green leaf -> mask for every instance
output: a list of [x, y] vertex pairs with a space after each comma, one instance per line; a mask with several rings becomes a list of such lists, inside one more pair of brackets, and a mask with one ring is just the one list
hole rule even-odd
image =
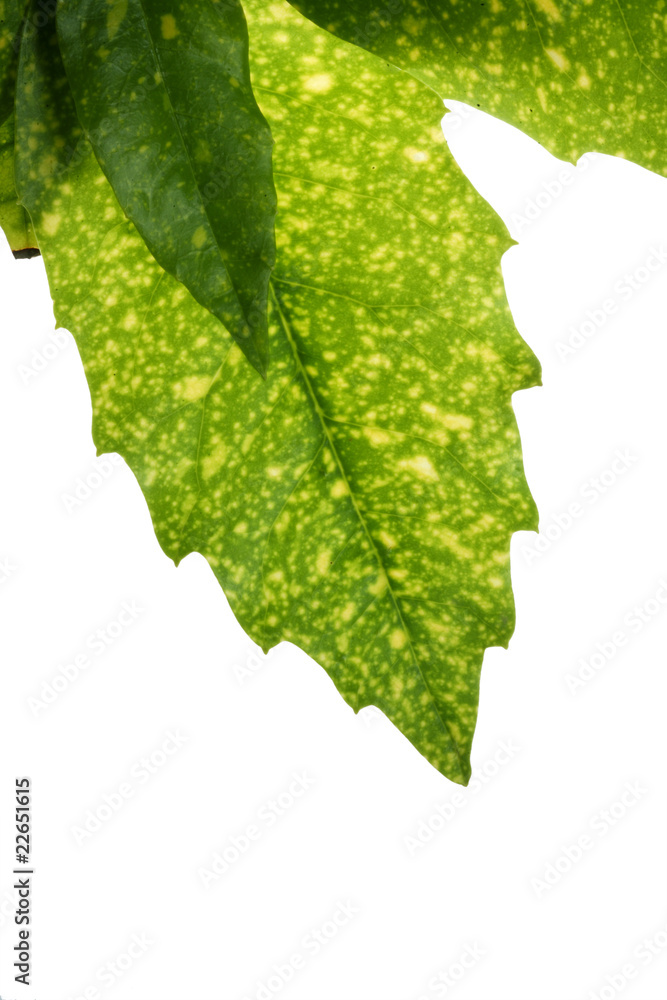
[[625, 0], [527, 0], [521, 3], [493, 2], [477, 3], [442, 0], [353, 0], [296, 0], [292, 5], [313, 21], [343, 38], [372, 52], [423, 81], [444, 99], [456, 99], [478, 107], [527, 133], [560, 158], [575, 161], [585, 152], [594, 150], [628, 159], [667, 175], [667, 12], [664, 3], [629, 2]]
[[0, 0], [0, 124], [4, 123], [12, 111], [14, 103], [14, 96], [19, 47], [19, 39], [25, 0]]
[[224, 324], [257, 370], [264, 375], [267, 365], [267, 293], [274, 256], [275, 193], [271, 172], [272, 138], [253, 95], [249, 77], [247, 25], [239, 0], [187, 0], [169, 6], [150, 0], [62, 0], [57, 17], [60, 46], [80, 120], [123, 209], [136, 226], [159, 264], [188, 288], [192, 295]]
[[28, 215], [23, 207], [18, 204], [14, 178], [14, 117], [12, 116], [0, 126], [0, 225], [15, 256], [33, 256], [38, 253], [35, 235]]
[[514, 623], [508, 549], [513, 531], [536, 528], [536, 512], [526, 486], [511, 394], [539, 381], [539, 365], [513, 327], [503, 288], [499, 257], [511, 243], [499, 219], [471, 188], [448, 153], [437, 124], [441, 103], [422, 84], [322, 32], [281, 3], [248, 3], [254, 88], [276, 138], [275, 173], [279, 196], [278, 259], [270, 297], [271, 370], [264, 383], [255, 377], [237, 346], [221, 343], [214, 318], [156, 262], [123, 212], [83, 137], [73, 157], [64, 154], [77, 130], [55, 47], [33, 45], [22, 52], [17, 109], [20, 147], [38, 119], [37, 148], [16, 173], [44, 252], [57, 318], [77, 337], [92, 395], [97, 451], [117, 450], [126, 458], [144, 491], [161, 546], [177, 562], [193, 550], [205, 554], [243, 628], [265, 649], [286, 638], [317, 658], [353, 709], [377, 704], [430, 762], [457, 783], [468, 783], [482, 656], [487, 645], [507, 645]]

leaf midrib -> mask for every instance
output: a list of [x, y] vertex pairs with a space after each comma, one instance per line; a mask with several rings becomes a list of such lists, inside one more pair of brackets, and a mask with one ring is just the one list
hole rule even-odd
[[439, 710], [436, 700], [424, 675], [414, 648], [411, 635], [404, 618], [398, 599], [393, 590], [388, 573], [369, 527], [357, 502], [325, 415], [306, 369], [302, 362], [298, 347], [273, 286], [270, 281], [270, 295], [278, 314], [282, 327], [291, 349], [298, 369], [302, 377], [314, 409], [320, 422], [326, 439], [341, 476], [345, 483], [356, 515], [362, 527], [386, 583], [386, 588], [408, 642], [409, 650], [415, 667], [430, 698], [438, 721], [448, 736], [452, 746], [455, 750], [461, 777], [465, 780], [467, 775], [462, 754], [445, 717]]

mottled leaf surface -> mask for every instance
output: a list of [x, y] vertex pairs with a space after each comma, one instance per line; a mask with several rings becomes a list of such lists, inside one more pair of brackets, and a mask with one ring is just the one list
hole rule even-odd
[[443, 99], [459, 99], [492, 114], [531, 135], [556, 156], [574, 161], [589, 149], [626, 158], [667, 175], [667, 6], [663, 0], [491, 0], [485, 3], [453, 0], [297, 0], [292, 4], [317, 23], [345, 39], [379, 55], [432, 87]]
[[539, 381], [539, 365], [514, 328], [505, 298], [499, 260], [510, 242], [500, 220], [471, 188], [446, 150], [438, 124], [441, 103], [424, 85], [322, 31], [281, 3], [248, 3], [254, 88], [276, 140], [275, 174], [279, 197], [277, 266], [271, 284], [269, 326], [272, 362], [266, 382], [256, 377], [237, 346], [220, 339], [217, 322], [154, 258], [125, 216], [83, 136], [77, 140], [76, 156], [62, 156], [78, 132], [74, 111], [61, 96], [47, 115], [41, 109], [65, 84], [55, 47], [33, 45], [22, 53], [19, 94], [18, 133], [21, 146], [36, 115], [47, 126], [37, 134], [38, 147], [17, 171], [19, 188], [37, 229], [54, 297], [57, 321], [76, 335], [91, 389], [96, 448], [124, 454], [143, 488], [161, 546], [177, 562], [193, 550], [205, 554], [243, 628], [265, 649], [287, 638], [320, 662], [353, 709], [378, 705], [433, 765], [456, 782], [468, 783], [483, 649], [508, 643], [514, 623], [508, 548], [513, 531], [536, 528], [536, 513], [525, 483], [511, 394]]
[[57, 18], [60, 47], [82, 125], [126, 215], [132, 220], [160, 265], [186, 286], [195, 298], [221, 320], [252, 363], [263, 374], [268, 364], [267, 293], [275, 253], [274, 240], [275, 193], [271, 171], [272, 142], [269, 128], [257, 105], [250, 85], [247, 27], [240, 0], [186, 0], [168, 5], [151, 0], [61, 0]]

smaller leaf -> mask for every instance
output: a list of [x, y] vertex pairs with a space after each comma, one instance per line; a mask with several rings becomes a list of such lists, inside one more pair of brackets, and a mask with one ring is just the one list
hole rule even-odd
[[272, 138], [251, 89], [248, 59], [248, 33], [240, 2], [218, 4], [197, 0], [171, 5], [168, 14], [157, 0], [64, 0], [58, 9], [57, 24], [62, 55], [80, 121], [126, 215], [135, 224], [157, 262], [186, 286], [195, 298], [222, 321], [256, 369], [265, 375], [268, 358], [267, 315], [268, 284], [275, 253], [273, 232], [276, 201], [271, 168]]
[[[51, 20], [36, 31], [23, 31], [18, 65], [15, 119], [14, 182], [22, 208], [26, 210], [40, 236], [55, 235], [62, 223], [62, 188], [66, 187], [70, 173], [82, 157], [81, 146], [87, 146], [84, 140], [58, 45], [55, 22]], [[41, 206], [46, 194], [49, 199], [49, 209], [46, 213]], [[88, 231], [89, 226], [80, 220], [82, 227]], [[35, 14], [36, 3], [31, 10]]]
[[11, 113], [13, 109], [22, 17], [25, 4], [24, 0], [0, 0], [0, 123], [4, 123]]
[[12, 114], [0, 127], [0, 226], [4, 232], [15, 257], [29, 257], [38, 254], [35, 234], [27, 212], [18, 202], [14, 178], [14, 118]]

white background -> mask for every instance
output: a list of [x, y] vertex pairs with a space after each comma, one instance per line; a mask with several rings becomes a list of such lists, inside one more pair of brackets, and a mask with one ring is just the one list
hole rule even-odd
[[[667, 747], [666, 706], [667, 582], [667, 257], [654, 271], [642, 270], [667, 243], [667, 182], [630, 164], [601, 156], [576, 168], [562, 164], [518, 132], [461, 106], [444, 127], [458, 160], [519, 241], [502, 261], [516, 326], [543, 362], [545, 386], [515, 395], [528, 480], [541, 512], [542, 536], [517, 534], [511, 551], [518, 626], [508, 651], [492, 648], [485, 657], [471, 784], [465, 791], [440, 776], [376, 710], [353, 715], [318, 664], [285, 643], [266, 658], [245, 638], [203, 557], [191, 554], [177, 570], [158, 547], [140, 489], [122, 462], [69, 512], [63, 499], [96, 470], [89, 395], [75, 345], [66, 336], [45, 362], [54, 323], [41, 259], [18, 262], [1, 246], [0, 463], [0, 613], [2, 625], [0, 912], [0, 990], [3, 998], [122, 1000], [414, 1000], [452, 995], [458, 1000], [661, 1000], [667, 987]], [[34, 796], [33, 987], [13, 984], [12, 795], [16, 775], [32, 778]], [[257, 837], [206, 889], [200, 874], [242, 834], [253, 824]], [[30, 705], [83, 652], [90, 663], [37, 714]], [[105, 816], [105, 794], [119, 807], [87, 837], [80, 834], [90, 810]], [[586, 337], [564, 358], [558, 348], [589, 319]], [[114, 639], [98, 655], [87, 642], [99, 627]], [[142, 610], [115, 626], [124, 602]]]

